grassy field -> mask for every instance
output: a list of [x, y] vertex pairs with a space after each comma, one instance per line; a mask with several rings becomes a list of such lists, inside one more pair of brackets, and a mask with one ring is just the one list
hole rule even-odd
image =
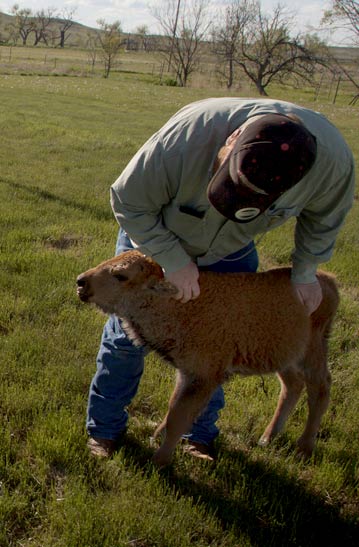
[[[76, 76], [83, 77], [96, 75], [100, 76], [105, 72], [100, 50], [96, 50], [93, 58], [86, 49], [66, 49], [43, 47], [22, 47], [0, 46], [0, 74], [11, 75], [63, 76]], [[147, 73], [159, 76], [163, 70], [163, 61], [159, 54], [129, 52], [121, 51], [114, 64], [114, 72], [120, 71]]]
[[[74, 291], [76, 275], [113, 254], [117, 228], [109, 207], [109, 187], [137, 149], [176, 109], [193, 100], [222, 94], [212, 88], [182, 89], [156, 85], [151, 75], [116, 73], [108, 80], [96, 78], [0, 75], [0, 292], [0, 547], [185, 547], [350, 546], [359, 545], [359, 411], [359, 348], [359, 241], [358, 198], [341, 233], [333, 260], [324, 267], [338, 275], [342, 299], [330, 346], [330, 365], [333, 377], [332, 402], [324, 420], [315, 454], [308, 464], [296, 461], [293, 448], [307, 414], [304, 397], [289, 421], [286, 431], [269, 450], [260, 449], [256, 444], [275, 407], [279, 387], [275, 378], [234, 379], [226, 388], [227, 405], [220, 419], [219, 459], [215, 464], [191, 460], [178, 450], [172, 467], [160, 472], [149, 462], [152, 452], [149, 439], [157, 422], [163, 417], [173, 382], [173, 371], [150, 354], [139, 392], [132, 405], [128, 440], [110, 462], [95, 462], [87, 455], [84, 422], [89, 384], [95, 369], [95, 359], [105, 317], [79, 302]], [[349, 96], [343, 95], [334, 107], [327, 97], [314, 103], [312, 90], [291, 91], [271, 88], [271, 96], [295, 101], [323, 112], [341, 129], [358, 159], [359, 106], [348, 107]], [[266, 236], [260, 244], [261, 268], [288, 262], [293, 242], [291, 225]]]

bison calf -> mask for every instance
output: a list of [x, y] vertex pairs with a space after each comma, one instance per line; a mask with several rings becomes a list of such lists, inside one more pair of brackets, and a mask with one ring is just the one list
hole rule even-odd
[[200, 272], [201, 293], [197, 299], [184, 304], [174, 299], [175, 287], [165, 280], [160, 266], [134, 249], [106, 261], [79, 276], [77, 280], [77, 292], [81, 301], [93, 303], [106, 313], [115, 314], [121, 319], [124, 329], [134, 344], [148, 346], [177, 369], [177, 381], [169, 403], [168, 413], [154, 435], [163, 434], [163, 441], [153, 458], [158, 465], [165, 465], [170, 461], [176, 445], [183, 434], [189, 431], [193, 422], [207, 404], [216, 387], [230, 378], [233, 373], [245, 375], [276, 373], [281, 385], [279, 400], [273, 417], [260, 439], [260, 444], [267, 445], [282, 428], [289, 414], [298, 400], [305, 385], [308, 396], [309, 414], [304, 431], [298, 441], [299, 452], [305, 456], [311, 456], [322, 417], [328, 405], [330, 389], [330, 374], [327, 367], [327, 340], [339, 300], [334, 278], [322, 271], [317, 274], [323, 293], [322, 303], [310, 317], [295, 295], [291, 284], [289, 268], [275, 269], [262, 273], [217, 274], [212, 272]]

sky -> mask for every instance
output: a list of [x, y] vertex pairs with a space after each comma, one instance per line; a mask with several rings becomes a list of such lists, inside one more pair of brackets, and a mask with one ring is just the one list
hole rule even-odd
[[[10, 13], [12, 7], [16, 1], [22, 8], [30, 8], [34, 11], [50, 8], [54, 8], [60, 11], [75, 9], [74, 20], [85, 25], [98, 28], [97, 19], [104, 19], [108, 24], [118, 19], [124, 32], [131, 32], [141, 25], [147, 25], [150, 33], [159, 32], [158, 23], [152, 15], [149, 7], [160, 0], [149, 0], [145, 1], [135, 0], [0, 0], [0, 12]], [[309, 27], [318, 28], [325, 9], [330, 8], [331, 0], [281, 0], [280, 4], [290, 9], [291, 13], [295, 13], [298, 31], [303, 32], [308, 31]], [[278, 0], [261, 0], [262, 9], [269, 13], [279, 4]], [[345, 40], [342, 34], [337, 34], [330, 37], [326, 35], [332, 45], [344, 45]], [[226, 0], [209, 0], [213, 9], [226, 3]]]

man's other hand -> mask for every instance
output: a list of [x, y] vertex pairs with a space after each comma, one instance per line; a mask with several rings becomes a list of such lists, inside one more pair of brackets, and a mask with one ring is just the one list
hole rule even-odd
[[302, 283], [294, 283], [294, 287], [297, 295], [302, 304], [304, 305], [307, 310], [309, 316], [319, 307], [322, 300], [322, 290], [320, 285], [318, 281], [306, 284]]
[[178, 290], [177, 294], [173, 297], [178, 300], [179, 300], [183, 303], [187, 302], [198, 297], [200, 293], [200, 289], [198, 281], [199, 276], [199, 272], [197, 267], [195, 263], [191, 262], [179, 270], [169, 273], [165, 273], [165, 278], [175, 286]]

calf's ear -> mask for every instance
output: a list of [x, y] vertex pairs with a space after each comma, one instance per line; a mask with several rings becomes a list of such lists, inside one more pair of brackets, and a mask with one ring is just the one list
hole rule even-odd
[[153, 276], [148, 279], [146, 286], [149, 290], [153, 293], [155, 293], [160, 296], [168, 296], [176, 294], [178, 292], [175, 286], [165, 279], [164, 278], [160, 279], [157, 277]]
[[124, 269], [118, 266], [113, 266], [110, 270], [111, 275], [120, 281], [126, 281], [128, 280], [128, 276], [125, 274]]

